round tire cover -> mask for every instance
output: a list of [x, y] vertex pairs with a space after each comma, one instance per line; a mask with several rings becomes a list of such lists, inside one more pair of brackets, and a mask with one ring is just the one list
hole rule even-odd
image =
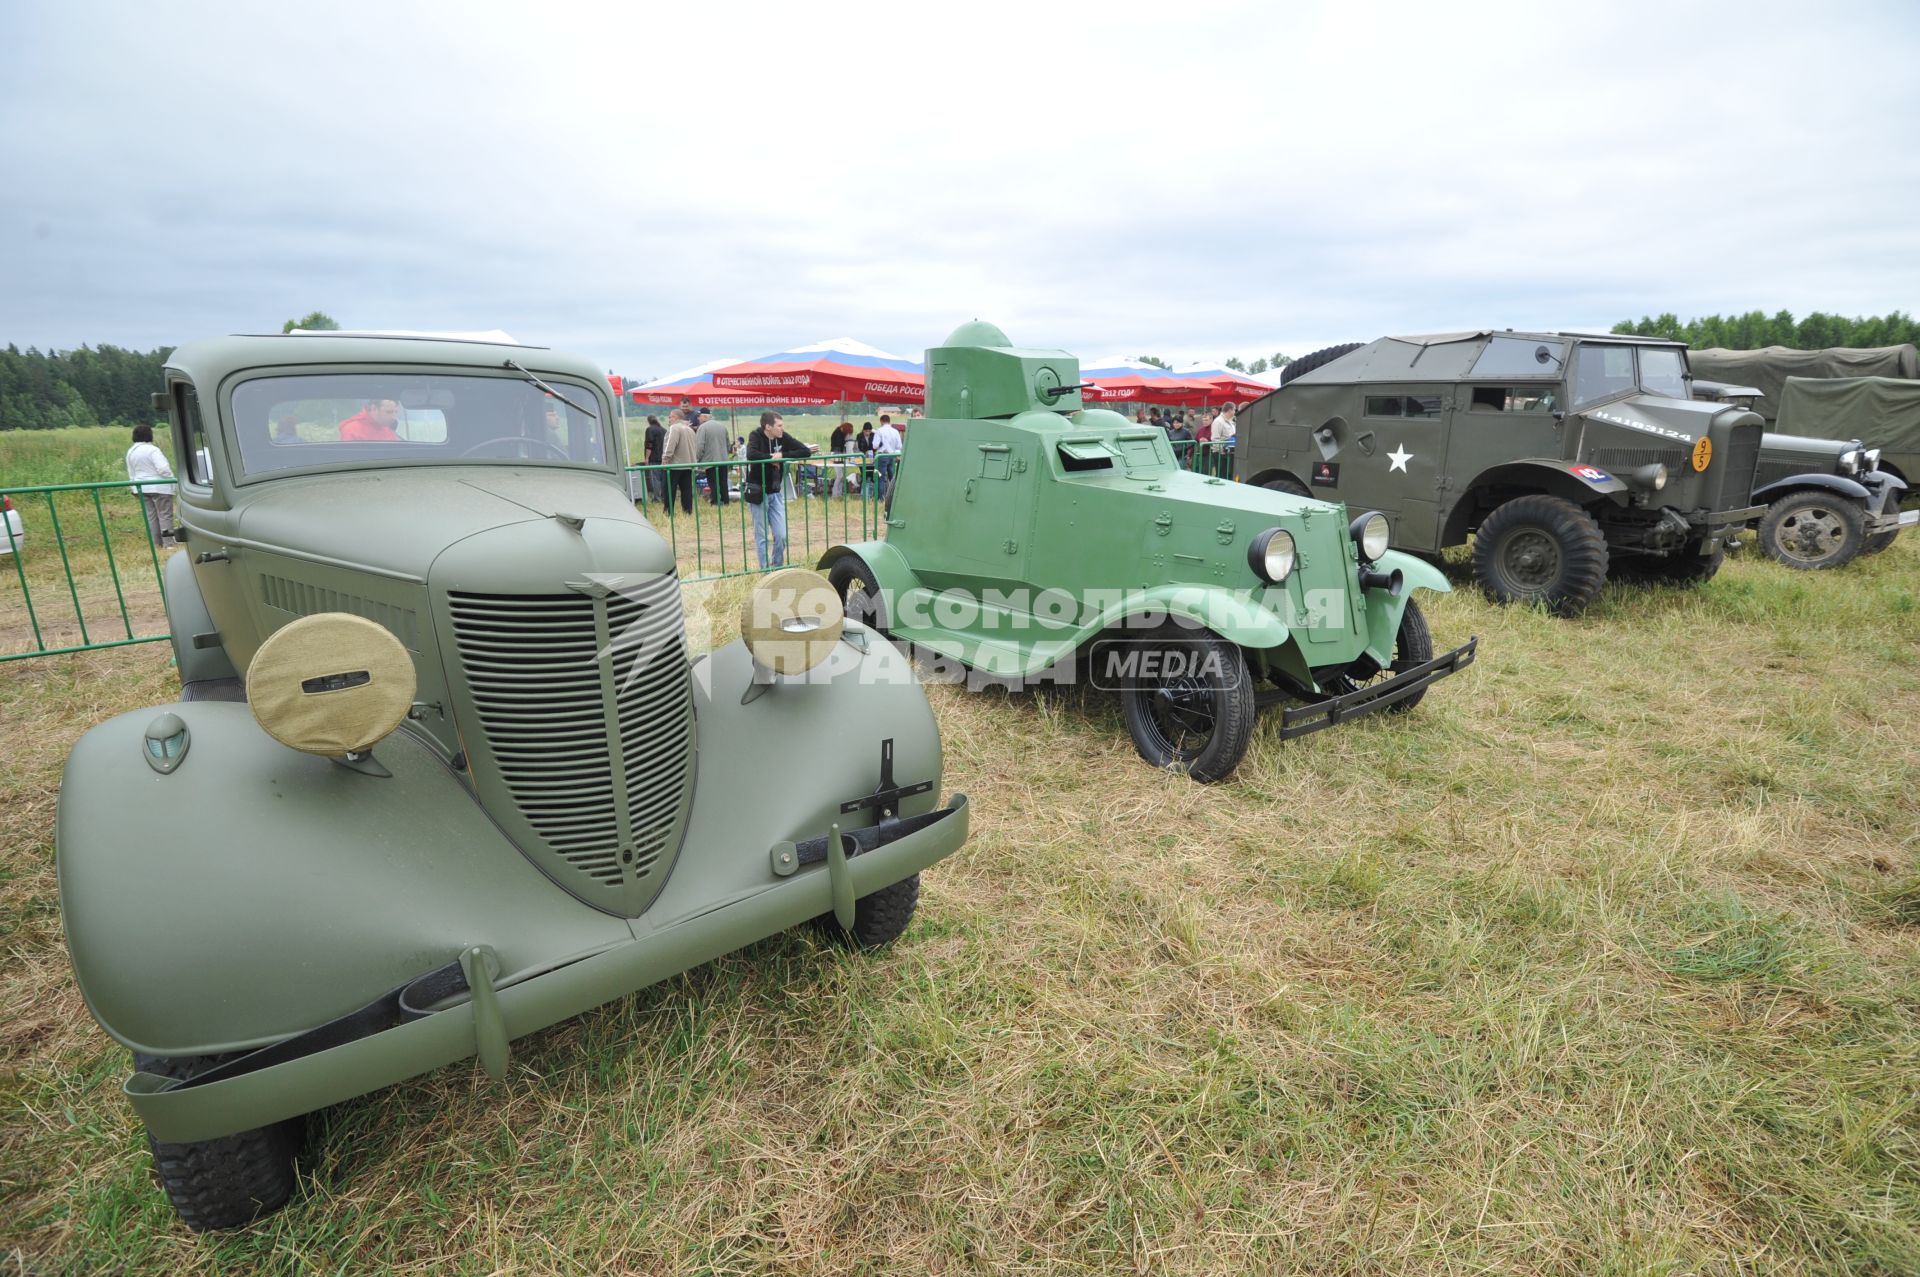
[[740, 619], [740, 633], [756, 663], [778, 674], [800, 674], [823, 662], [830, 655], [843, 632], [844, 608], [833, 586], [819, 573], [803, 568], [783, 568], [768, 575], [751, 590], [743, 604]]
[[320, 613], [296, 620], [273, 633], [257, 651], [247, 671], [246, 694], [254, 717], [270, 736], [295, 750], [329, 756], [367, 750], [390, 733], [403, 721], [414, 700], [417, 679], [411, 657], [396, 637], [376, 622], [347, 613]]

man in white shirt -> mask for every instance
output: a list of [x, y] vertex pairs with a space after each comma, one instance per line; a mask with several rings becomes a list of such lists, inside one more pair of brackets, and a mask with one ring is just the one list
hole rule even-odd
[[173, 521], [174, 485], [141, 482], [148, 480], [172, 480], [174, 476], [166, 456], [153, 442], [152, 426], [143, 424], [134, 428], [132, 445], [125, 456], [127, 473], [142, 504], [152, 540], [163, 547], [173, 542]]
[[1211, 424], [1211, 436], [1214, 441], [1229, 444], [1234, 441], [1236, 433], [1236, 419], [1237, 405], [1230, 400], [1222, 406]]
[[883, 414], [874, 435], [874, 448], [876, 465], [881, 481], [881, 498], [884, 502], [890, 495], [898, 459], [903, 447], [901, 432], [891, 423], [890, 415]]

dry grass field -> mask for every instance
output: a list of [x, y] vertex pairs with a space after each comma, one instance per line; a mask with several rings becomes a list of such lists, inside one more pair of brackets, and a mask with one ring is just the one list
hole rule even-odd
[[[7, 836], [0, 853], [0, 1257], [45, 1273], [1135, 1273], [1914, 1274], [1920, 1259], [1920, 540], [1833, 574], [1795, 574], [1747, 555], [1699, 591], [1614, 586], [1577, 622], [1494, 608], [1466, 588], [1427, 606], [1439, 644], [1481, 635], [1480, 661], [1405, 717], [1381, 716], [1283, 746], [1265, 728], [1232, 783], [1202, 788], [1138, 761], [1110, 696], [929, 689], [947, 746], [945, 788], [973, 796], [973, 840], [926, 875], [919, 919], [890, 951], [851, 955], [802, 932], [778, 937], [519, 1043], [504, 1084], [457, 1066], [335, 1108], [317, 1118], [296, 1201], [250, 1231], [200, 1238], [178, 1226], [150, 1177], [144, 1138], [118, 1091], [128, 1060], [88, 1019], [66, 966], [53, 865], [54, 800], [67, 748], [93, 722], [176, 694], [165, 644], [0, 664], [0, 803]], [[724, 628], [746, 582], [689, 588]]]

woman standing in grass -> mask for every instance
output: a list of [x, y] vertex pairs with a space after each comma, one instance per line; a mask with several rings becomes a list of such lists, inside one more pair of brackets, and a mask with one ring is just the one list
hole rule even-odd
[[145, 480], [172, 480], [174, 476], [166, 456], [153, 442], [153, 431], [150, 425], [142, 424], [134, 427], [132, 444], [125, 457], [129, 480], [138, 485], [133, 489], [139, 495], [152, 541], [163, 547], [173, 540], [173, 484], [141, 483]]

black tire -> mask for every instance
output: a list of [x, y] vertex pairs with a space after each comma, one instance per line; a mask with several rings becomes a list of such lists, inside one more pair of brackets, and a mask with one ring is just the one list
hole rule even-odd
[[1299, 497], [1312, 498], [1312, 493], [1306, 485], [1290, 476], [1284, 475], [1262, 481], [1260, 486], [1266, 489]]
[[[1104, 650], [1146, 651], [1177, 655], [1183, 672], [1171, 677], [1161, 674], [1128, 676], [1122, 683], [1122, 712], [1139, 755], [1152, 766], [1179, 770], [1202, 784], [1225, 780], [1241, 762], [1250, 742], [1257, 712], [1251, 676], [1240, 648], [1210, 631], [1170, 625], [1141, 638], [1117, 640], [1121, 647], [1104, 646]], [[1094, 660], [1100, 660], [1103, 645], [1096, 645]]]
[[1321, 349], [1286, 364], [1282, 370], [1280, 383], [1283, 387], [1296, 377], [1313, 371], [1359, 348], [1367, 343], [1351, 342]]
[[[296, 1184], [295, 1159], [302, 1141], [304, 1119], [298, 1118], [212, 1140], [189, 1143], [166, 1143], [147, 1135], [156, 1176], [179, 1217], [194, 1232], [237, 1228], [280, 1208], [288, 1201]], [[157, 1057], [135, 1054], [136, 1069], [168, 1078], [188, 1078], [224, 1062], [232, 1056]]]
[[1772, 501], [1759, 524], [1759, 542], [1766, 555], [1787, 566], [1805, 570], [1827, 570], [1845, 566], [1861, 553], [1866, 540], [1864, 508], [1857, 501], [1815, 489], [1793, 492]]
[[847, 552], [838, 556], [829, 566], [827, 578], [842, 601], [845, 616], [884, 634], [885, 630], [884, 604], [878, 592], [877, 577], [858, 555]]
[[[1432, 660], [1434, 652], [1430, 629], [1416, 601], [1408, 599], [1397, 632], [1390, 665], [1385, 669], [1356, 667], [1317, 680], [1330, 696], [1342, 695]], [[1423, 689], [1389, 705], [1386, 712], [1403, 713], [1411, 711], [1425, 696], [1427, 689]]]
[[1870, 536], [1866, 538], [1861, 551], [1862, 557], [1880, 553], [1891, 547], [1899, 534], [1899, 530], [1895, 529]]
[[1592, 516], [1569, 500], [1545, 494], [1531, 494], [1513, 499], [1496, 508], [1477, 529], [1473, 555], [1476, 578], [1489, 596], [1501, 603], [1541, 603], [1557, 616], [1575, 617], [1594, 601], [1606, 580], [1609, 558], [1606, 540]]
[[904, 933], [916, 912], [921, 877], [916, 873], [908, 878], [858, 898], [855, 903], [855, 920], [852, 929], [841, 928], [832, 912], [815, 920], [829, 936], [858, 949], [872, 949], [890, 944]]

